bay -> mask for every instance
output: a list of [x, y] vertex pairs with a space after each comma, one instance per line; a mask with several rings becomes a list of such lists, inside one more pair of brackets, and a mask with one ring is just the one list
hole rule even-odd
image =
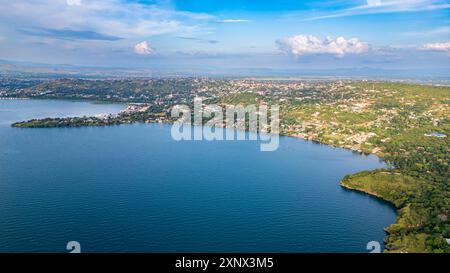
[[21, 129], [9, 127], [11, 123], [32, 118], [92, 115], [119, 112], [124, 105], [48, 100], [0, 100], [0, 252], [66, 252], [67, 241], [79, 241], [83, 252], [367, 252], [366, 245], [369, 241], [382, 241], [386, 235], [383, 229], [395, 221], [395, 211], [392, 206], [373, 197], [341, 188], [338, 183], [346, 174], [384, 167], [377, 157], [360, 155], [350, 151], [288, 137], [281, 137], [279, 149], [274, 152], [260, 152], [260, 142], [251, 141], [176, 141], [171, 138], [169, 124], [138, 124], [101, 127], [35, 129]]

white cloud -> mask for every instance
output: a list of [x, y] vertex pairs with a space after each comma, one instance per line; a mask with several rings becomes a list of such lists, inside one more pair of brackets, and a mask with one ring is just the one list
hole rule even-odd
[[357, 38], [347, 39], [340, 37], [333, 39], [329, 37], [322, 39], [312, 35], [297, 35], [278, 40], [277, 43], [283, 52], [298, 56], [316, 54], [329, 54], [341, 57], [347, 54], [360, 54], [365, 52], [368, 50], [368, 46], [365, 42], [360, 42]]
[[430, 36], [435, 35], [446, 34], [450, 33], [450, 26], [442, 26], [444, 27], [433, 28], [435, 29], [423, 30], [417, 30], [408, 32], [404, 32], [403, 34], [409, 36]]
[[450, 52], [450, 42], [446, 42], [442, 43], [430, 43], [424, 44], [421, 48], [422, 50], [439, 51]]
[[372, 6], [377, 6], [381, 5], [381, 0], [367, 0], [367, 5]]
[[356, 15], [367, 14], [399, 13], [400, 12], [412, 12], [434, 10], [449, 9], [450, 5], [447, 0], [378, 0], [367, 0], [365, 4], [344, 9], [338, 11], [317, 16], [305, 19], [308, 20], [316, 20], [332, 18], [336, 18]]
[[80, 6], [81, 4], [81, 0], [66, 0], [67, 4], [70, 6]]
[[[120, 0], [69, 0], [59, 1], [51, 0], [29, 1], [1, 1], [0, 13], [1, 23], [8, 22], [17, 29], [32, 28], [87, 30], [103, 33], [107, 35], [133, 39], [144, 39], [150, 36], [169, 33], [178, 33], [183, 34], [201, 32], [204, 28], [200, 21], [209, 20], [213, 17], [203, 13], [181, 12], [170, 7], [153, 4], [143, 4], [136, 1], [131, 2]], [[79, 8], [66, 8], [69, 6], [79, 6]]]
[[222, 20], [219, 20], [216, 22], [221, 23], [236, 23], [249, 22], [249, 20], [243, 19], [226, 19]]
[[143, 55], [150, 55], [154, 54], [154, 50], [151, 48], [150, 44], [146, 41], [142, 41], [134, 46], [134, 51], [136, 54]]

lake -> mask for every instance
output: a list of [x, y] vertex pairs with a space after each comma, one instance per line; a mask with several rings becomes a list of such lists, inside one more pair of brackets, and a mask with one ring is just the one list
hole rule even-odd
[[288, 137], [281, 137], [279, 149], [274, 152], [261, 152], [259, 141], [175, 141], [171, 137], [169, 124], [140, 124], [100, 127], [37, 129], [20, 129], [10, 127], [10, 123], [33, 118], [92, 115], [119, 112], [124, 105], [48, 100], [0, 100], [0, 252], [66, 252], [67, 241], [79, 241], [83, 252], [367, 252], [366, 245], [369, 241], [382, 241], [386, 235], [383, 229], [394, 222], [396, 214], [393, 207], [373, 197], [339, 187], [339, 181], [347, 174], [385, 166], [377, 157], [360, 155], [349, 151]]

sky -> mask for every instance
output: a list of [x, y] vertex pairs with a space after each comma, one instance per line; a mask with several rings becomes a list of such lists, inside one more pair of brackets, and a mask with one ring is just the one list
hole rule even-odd
[[225, 1], [207, 0], [22, 0], [18, 1], [0, 0], [0, 60], [53, 64], [67, 64], [85, 66], [149, 68], [156, 70], [173, 69], [194, 69], [208, 71], [219, 69], [283, 69], [287, 70], [361, 68], [440, 71], [446, 73], [450, 72], [450, 4], [449, 0], [325, 0], [319, 1], [279, 0], [275, 1], [257, 0], [229, 0]]

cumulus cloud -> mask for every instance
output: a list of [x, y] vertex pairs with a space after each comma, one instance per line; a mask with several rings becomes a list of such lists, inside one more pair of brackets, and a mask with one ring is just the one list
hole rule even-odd
[[66, 0], [67, 4], [70, 6], [80, 6], [81, 4], [81, 0]]
[[360, 54], [366, 52], [369, 46], [365, 43], [360, 41], [356, 38], [352, 38], [347, 40], [343, 37], [339, 37], [335, 39], [329, 37], [322, 39], [312, 35], [296, 35], [276, 41], [279, 47], [283, 52], [298, 56], [316, 54], [329, 54], [341, 57], [347, 54]]
[[421, 48], [422, 50], [439, 51], [450, 52], [450, 42], [446, 42], [442, 43], [430, 43], [424, 44]]
[[154, 54], [154, 50], [151, 48], [150, 44], [146, 41], [142, 41], [134, 46], [134, 51], [136, 54], [143, 55], [149, 55]]

